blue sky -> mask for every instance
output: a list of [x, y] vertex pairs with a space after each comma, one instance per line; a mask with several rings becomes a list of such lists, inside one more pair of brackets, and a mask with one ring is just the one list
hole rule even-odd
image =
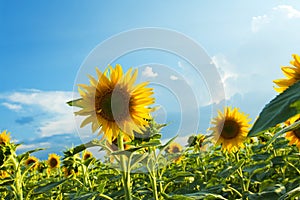
[[[0, 72], [1, 76], [0, 89], [0, 109], [1, 115], [0, 130], [8, 129], [15, 141], [24, 142], [23, 151], [36, 147], [49, 147], [49, 152], [63, 149], [74, 144], [78, 144], [88, 139], [82, 139], [81, 132], [85, 135], [90, 129], [78, 130], [72, 114], [73, 109], [65, 105], [66, 101], [72, 99], [74, 84], [80, 67], [89, 54], [98, 44], [115, 35], [132, 29], [148, 27], [155, 27], [177, 31], [191, 38], [203, 47], [219, 71], [225, 90], [226, 104], [239, 107], [254, 119], [266, 103], [276, 95], [272, 88], [272, 80], [283, 77], [280, 70], [280, 65], [288, 65], [293, 53], [299, 53], [300, 39], [299, 35], [300, 19], [300, 2], [296, 0], [236, 1], [175, 1], [106, 1], [50, 1], [19, 1], [17, 2], [0, 0], [0, 23], [1, 27], [0, 36]], [[140, 75], [145, 79], [156, 82], [162, 74], [161, 66], [167, 66], [176, 73], [170, 82], [184, 80], [192, 89], [194, 93], [204, 93], [199, 112], [202, 118], [199, 130], [203, 131], [207, 128], [210, 115], [210, 105], [206, 98], [209, 93], [205, 87], [205, 82], [193, 76], [187, 63], [179, 57], [159, 51], [144, 50], [125, 55], [113, 62], [127, 66], [140, 67]], [[168, 100], [174, 98], [171, 93], [157, 88], [158, 103], [163, 107], [159, 115], [163, 121], [177, 122], [180, 108], [176, 103], [170, 104]], [[164, 138], [171, 136], [177, 130], [179, 125], [172, 122]], [[180, 90], [180, 85], [175, 87]]]

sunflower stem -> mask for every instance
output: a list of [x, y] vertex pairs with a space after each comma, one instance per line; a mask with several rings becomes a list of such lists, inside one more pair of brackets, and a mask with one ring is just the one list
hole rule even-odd
[[155, 166], [156, 168], [157, 157], [155, 153], [155, 148], [149, 148], [150, 156], [151, 154], [153, 155], [153, 159], [150, 159], [151, 163], [149, 169], [149, 164], [147, 164], [147, 167], [150, 174], [150, 176], [149, 176], [153, 191], [153, 196], [155, 200], [158, 200], [159, 199], [158, 195], [157, 186], [157, 181], [156, 177], [157, 177]]
[[[243, 171], [242, 172], [242, 168], [241, 165], [238, 169], [238, 171], [237, 171], [239, 176], [240, 176], [242, 184], [242, 187], [243, 193], [248, 191], [247, 187], [244, 182]], [[234, 154], [237, 156], [235, 156], [237, 164], [240, 160], [239, 159], [239, 152], [237, 152]], [[248, 199], [248, 198], [249, 197], [245, 198]]]
[[[120, 161], [121, 169], [123, 184], [125, 195], [126, 200], [132, 200], [131, 190], [130, 175], [130, 169], [126, 164], [126, 156], [123, 154], [121, 154], [120, 157]], [[124, 149], [123, 138], [123, 134], [121, 131], [118, 136], [118, 147], [120, 151], [123, 151]]]
[[17, 156], [15, 155], [11, 158], [14, 166], [15, 172], [16, 173], [14, 179], [15, 177], [14, 183], [15, 181], [15, 187], [16, 199], [19, 200], [23, 200], [23, 196], [22, 183], [22, 176], [20, 168], [20, 164], [17, 160]]

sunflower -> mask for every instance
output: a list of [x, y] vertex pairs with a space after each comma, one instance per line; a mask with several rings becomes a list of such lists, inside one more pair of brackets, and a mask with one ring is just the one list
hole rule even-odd
[[118, 134], [122, 131], [125, 137], [132, 139], [134, 138], [133, 130], [140, 133], [145, 130], [145, 126], [148, 126], [148, 122], [143, 119], [150, 119], [151, 108], [148, 107], [154, 103], [154, 98], [150, 96], [153, 94], [153, 88], [147, 88], [148, 82], [144, 82], [134, 86], [138, 72], [137, 70], [132, 71], [131, 67], [124, 75], [121, 65], [117, 64], [115, 68], [109, 66], [103, 73], [96, 69], [98, 77], [98, 80], [89, 75], [91, 85], [79, 84], [79, 92], [82, 98], [78, 101], [77, 106], [83, 108], [74, 114], [88, 117], [81, 123], [81, 128], [90, 123], [91, 123], [92, 131], [94, 132], [99, 129], [99, 136], [102, 132], [104, 137], [111, 144], [113, 140], [117, 138]]
[[194, 147], [194, 151], [198, 152], [206, 150], [207, 146], [208, 145], [204, 144], [205, 139], [206, 139], [205, 135], [204, 135], [200, 133], [201, 134], [195, 135], [193, 135], [189, 137], [187, 143], [188, 141], [188, 147]]
[[78, 167], [74, 167], [76, 168], [69, 166], [67, 167], [63, 167], [63, 169], [62, 169], [64, 173], [64, 175], [66, 178], [70, 176], [71, 175], [75, 174], [76, 175], [80, 174], [79, 173]]
[[182, 147], [179, 143], [173, 142], [172, 142], [166, 150], [169, 154], [173, 154], [172, 157], [174, 163], [179, 164], [181, 161], [183, 157], [181, 154], [178, 153], [181, 153], [182, 149]]
[[170, 153], [180, 153], [182, 151], [182, 147], [179, 143], [173, 142], [173, 144], [172, 142], [168, 148], [167, 147], [167, 152]]
[[93, 154], [89, 151], [85, 151], [83, 154], [83, 160], [86, 160], [93, 157]]
[[288, 77], [285, 79], [279, 79], [272, 81], [279, 87], [274, 87], [275, 90], [280, 93], [287, 89], [287, 88], [295, 83], [300, 80], [300, 56], [296, 54], [291, 55], [293, 56], [294, 60], [290, 61], [290, 64], [294, 66], [293, 67], [285, 66], [281, 67], [281, 69], [286, 77]]
[[239, 147], [244, 147], [243, 142], [246, 138], [247, 137], [248, 129], [250, 126], [249, 121], [252, 120], [248, 118], [248, 116], [243, 113], [239, 112], [238, 108], [231, 109], [231, 107], [225, 107], [223, 114], [220, 110], [218, 113], [218, 116], [212, 120], [212, 124], [216, 125], [215, 126], [210, 128], [210, 130], [212, 130], [214, 135], [214, 139], [217, 145], [222, 144], [222, 149], [229, 152], [233, 151], [237, 151]]
[[25, 165], [28, 167], [32, 167], [33, 169], [37, 169], [38, 165], [38, 158], [34, 157], [35, 156], [30, 156], [30, 158], [29, 156], [25, 162]]
[[[293, 145], [294, 143], [300, 150], [300, 128], [297, 128], [297, 129], [287, 132], [285, 137], [290, 141], [289, 144], [289, 145]], [[297, 114], [286, 121], [285, 124], [288, 126], [300, 120], [300, 114]]]
[[9, 143], [10, 141], [10, 134], [11, 133], [7, 132], [7, 130], [4, 130], [0, 135], [0, 145], [5, 145]]
[[7, 172], [4, 170], [0, 170], [0, 179], [3, 179], [9, 176]]
[[48, 157], [48, 164], [50, 169], [58, 168], [60, 165], [60, 157], [56, 154], [50, 154]]

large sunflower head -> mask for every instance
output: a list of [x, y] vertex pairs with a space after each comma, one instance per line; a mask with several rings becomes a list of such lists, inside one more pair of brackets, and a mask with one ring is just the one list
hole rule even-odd
[[56, 154], [50, 154], [48, 157], [48, 165], [50, 169], [58, 168], [60, 165], [60, 157]]
[[7, 132], [7, 130], [4, 130], [0, 135], [0, 145], [7, 145], [10, 141], [10, 134], [11, 133]]
[[[293, 145], [294, 143], [300, 150], [300, 128], [297, 128], [297, 129], [287, 132], [286, 131], [286, 136], [284, 137], [290, 141], [289, 144], [289, 145]], [[286, 121], [285, 124], [289, 126], [290, 125], [300, 120], [300, 114], [297, 114]]]
[[110, 66], [103, 73], [96, 69], [98, 77], [97, 80], [90, 75], [90, 85], [80, 84], [79, 87], [79, 92], [82, 98], [77, 105], [83, 109], [74, 113], [78, 115], [86, 116], [86, 119], [82, 122], [81, 127], [91, 123], [93, 132], [100, 129], [99, 134], [103, 133], [104, 139], [105, 137], [110, 144], [115, 139], [116, 139], [121, 130], [126, 135], [132, 139], [134, 136], [133, 131], [141, 133], [148, 124], [145, 119], [149, 119], [151, 110], [150, 105], [154, 103], [154, 98], [152, 97], [153, 89], [146, 87], [148, 83], [144, 82], [134, 86], [137, 77], [138, 71], [130, 69], [124, 74], [121, 65], [117, 64], [115, 68]]
[[243, 143], [247, 135], [249, 127], [250, 127], [248, 115], [243, 114], [245, 113], [239, 112], [238, 108], [231, 109], [231, 107], [226, 107], [223, 112], [219, 111], [217, 117], [212, 120], [212, 124], [215, 125], [209, 130], [212, 130], [214, 135], [214, 139], [217, 145], [222, 144], [222, 149], [229, 152], [233, 151], [237, 151], [239, 147], [244, 147]]
[[31, 156], [27, 158], [25, 162], [25, 165], [28, 167], [32, 167], [32, 169], [37, 169], [38, 165], [38, 158], [34, 157], [35, 156]]
[[281, 69], [286, 77], [286, 79], [279, 79], [272, 81], [279, 87], [274, 87], [275, 90], [280, 93], [287, 89], [287, 88], [295, 83], [300, 80], [300, 56], [296, 54], [294, 54], [291, 56], [295, 59], [291, 61], [290, 60], [290, 64], [294, 66], [290, 67], [291, 66], [285, 66], [281, 67]]

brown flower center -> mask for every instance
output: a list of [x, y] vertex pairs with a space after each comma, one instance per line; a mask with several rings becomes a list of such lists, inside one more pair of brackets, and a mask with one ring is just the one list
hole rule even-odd
[[101, 96], [96, 94], [95, 101], [95, 106], [97, 114], [98, 114], [103, 118], [109, 121], [113, 122], [118, 121], [122, 121], [128, 117], [129, 113], [129, 101], [130, 97], [128, 93], [125, 89], [117, 88], [113, 89], [115, 90], [108, 90], [102, 95]]
[[82, 159], [86, 160], [90, 158], [91, 158], [91, 154], [90, 153], [86, 153], [85, 155], [84, 153], [84, 158]]
[[58, 164], [58, 163], [57, 159], [53, 158], [51, 158], [49, 162], [50, 167], [53, 168], [57, 166]]
[[239, 134], [240, 130], [240, 125], [234, 120], [225, 120], [223, 128], [221, 134], [222, 137], [226, 139], [232, 139], [234, 138]]
[[181, 152], [180, 151], [180, 149], [176, 146], [172, 148], [172, 152], [175, 153]]
[[27, 165], [30, 165], [35, 163], [36, 161], [33, 159], [28, 159], [27, 161]]
[[295, 136], [299, 139], [300, 139], [300, 128], [297, 129], [293, 131], [293, 132]]

